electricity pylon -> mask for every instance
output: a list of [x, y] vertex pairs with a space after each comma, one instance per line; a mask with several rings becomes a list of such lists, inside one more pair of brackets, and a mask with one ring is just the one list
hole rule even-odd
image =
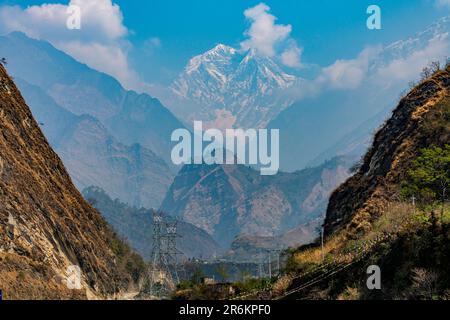
[[177, 219], [176, 221], [170, 222], [165, 222], [166, 230], [165, 238], [166, 240], [166, 247], [164, 253], [167, 258], [168, 265], [172, 267], [172, 276], [175, 283], [179, 283], [178, 266], [178, 256], [183, 253], [177, 249], [177, 239], [181, 238], [177, 231], [178, 223]]
[[177, 232], [177, 221], [170, 223], [164, 221], [164, 215], [160, 212], [153, 212], [153, 237], [152, 264], [150, 274], [150, 294], [159, 297], [164, 297], [174, 290], [179, 281], [177, 269], [177, 255], [182, 253], [177, 250], [176, 239], [180, 237]]

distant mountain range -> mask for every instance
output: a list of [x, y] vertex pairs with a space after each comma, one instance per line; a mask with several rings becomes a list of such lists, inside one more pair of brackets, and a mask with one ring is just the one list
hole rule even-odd
[[158, 207], [163, 199], [167, 190], [173, 179], [173, 174], [167, 164], [150, 150], [138, 144], [128, 146], [121, 143], [113, 136], [109, 132], [99, 120], [89, 115], [77, 116], [58, 105], [41, 88], [28, 84], [25, 80], [17, 79], [18, 84], [26, 100], [31, 102], [34, 116], [40, 121], [42, 129], [51, 144], [62, 159], [68, 169], [75, 184], [81, 190], [90, 186], [98, 186], [106, 190], [111, 197], [119, 198], [123, 201], [137, 206]]
[[240, 128], [256, 128], [263, 127], [282, 110], [294, 101], [280, 94], [281, 91], [299, 83], [301, 80], [295, 76], [285, 73], [279, 65], [269, 58], [258, 55], [254, 49], [243, 52], [220, 43], [212, 49], [191, 59], [184, 70], [174, 82], [171, 87], [173, 92], [180, 100], [175, 109], [185, 121], [201, 120], [205, 122], [207, 127], [213, 127], [222, 129], [235, 127]]
[[[375, 57], [369, 61], [367, 78], [357, 89], [339, 90], [330, 90], [315, 97], [311, 97], [297, 102], [284, 110], [268, 124], [268, 128], [280, 128], [280, 156], [281, 168], [286, 171], [293, 171], [303, 168], [308, 165], [316, 165], [339, 154], [345, 149], [359, 156], [364, 154], [374, 132], [390, 114], [393, 105], [399, 100], [401, 93], [407, 90], [410, 82], [419, 78], [421, 70], [413, 70], [411, 75], [405, 76], [401, 73], [406, 69], [417, 68], [414, 64], [423, 56], [430, 62], [439, 59], [443, 60], [450, 47], [449, 31], [450, 27], [450, 17], [445, 17], [410, 39], [398, 41], [381, 49]], [[388, 65], [394, 74], [387, 75], [385, 81], [375, 77], [386, 72]]]
[[[244, 247], [254, 247], [262, 243], [292, 244], [293, 236], [303, 239], [314, 237], [314, 227], [323, 215], [330, 194], [336, 186], [349, 176], [348, 169], [365, 151], [371, 140], [372, 133], [390, 113], [390, 108], [411, 79], [378, 84], [369, 76], [357, 89], [331, 90], [294, 102], [291, 92], [302, 89], [307, 80], [290, 74], [270, 58], [261, 56], [253, 50], [243, 51], [221, 44], [191, 60], [169, 88], [174, 99], [170, 108], [182, 121], [178, 120], [160, 101], [148, 95], [126, 90], [112, 77], [89, 68], [44, 41], [31, 39], [21, 33], [15, 32], [0, 38], [0, 53], [8, 59], [8, 66], [46, 137], [62, 159], [79, 191], [90, 186], [100, 186], [111, 199], [119, 199], [119, 206], [159, 208], [204, 231], [210, 238], [205, 252], [211, 255], [215, 247], [233, 247], [234, 254]], [[282, 172], [273, 177], [263, 177], [254, 169], [243, 166], [218, 166], [194, 165], [178, 168], [171, 164], [171, 134], [174, 130], [192, 125], [192, 120], [204, 120], [204, 128], [267, 128], [280, 130], [280, 159]], [[397, 60], [407, 58], [419, 50], [425, 50], [433, 41], [446, 38], [450, 29], [450, 18], [445, 18], [415, 37], [384, 47], [368, 65], [369, 73], [376, 74]]]
[[127, 91], [113, 78], [89, 68], [56, 49], [47, 42], [30, 39], [22, 33], [15, 32], [0, 38], [0, 50], [4, 56], [8, 57], [8, 67], [13, 76], [18, 79], [18, 83], [34, 114], [50, 142], [61, 156], [77, 186], [81, 189], [93, 185], [101, 187], [111, 195], [135, 206], [159, 207], [177, 169], [170, 163], [170, 136], [172, 131], [183, 126], [159, 101], [145, 94], [138, 94], [132, 91]]
[[232, 243], [236, 236], [245, 235], [271, 237], [280, 235], [323, 216], [325, 212], [329, 194], [349, 176], [348, 169], [356, 159], [341, 157], [327, 162], [321, 166], [292, 173], [285, 173], [281, 172], [274, 176], [261, 176], [257, 170], [241, 165], [187, 165], [182, 168], [171, 186], [162, 204], [161, 209], [208, 232], [222, 247], [227, 248]]
[[[170, 87], [171, 92], [176, 98], [170, 101], [170, 108], [189, 127], [193, 120], [203, 120], [205, 127], [226, 128], [243, 128], [264, 127], [280, 129], [281, 169], [287, 171], [295, 171], [310, 165], [317, 165], [340, 154], [346, 150], [359, 156], [363, 155], [370, 141], [371, 133], [388, 117], [392, 106], [398, 99], [401, 92], [407, 89], [410, 81], [419, 76], [420, 70], [410, 71], [408, 76], [400, 75], [401, 69], [393, 77], [385, 73], [411, 64], [417, 69], [418, 60], [423, 61], [425, 68], [427, 62], [420, 55], [428, 56], [429, 61], [444, 58], [442, 44], [449, 41], [450, 17], [444, 17], [423, 31], [408, 39], [395, 42], [382, 48], [372, 48], [375, 54], [362, 63], [366, 64], [367, 74], [359, 87], [344, 89], [322, 88], [312, 80], [307, 80], [297, 75], [303, 71], [296, 71], [296, 75], [289, 74], [279, 65], [271, 59], [257, 54], [254, 50], [244, 51], [221, 44], [206, 52], [192, 58], [184, 69]], [[312, 87], [321, 94], [307, 94]], [[441, 48], [433, 47], [439, 41]], [[380, 79], [384, 73], [386, 80]]]
[[373, 136], [377, 129], [385, 120], [390, 111], [391, 107], [384, 109], [374, 116], [363, 123], [355, 129], [341, 138], [338, 142], [307, 163], [307, 167], [313, 167], [319, 165], [328, 159], [330, 159], [335, 156], [352, 156], [356, 158], [361, 157], [366, 151], [372, 142]]
[[66, 54], [44, 41], [40, 41], [29, 38], [22, 33], [14, 32], [6, 36], [0, 38], [0, 49], [3, 55], [8, 57], [8, 68], [14, 76], [25, 80], [30, 84], [39, 87], [51, 97], [57, 104], [76, 115], [88, 114], [100, 120], [110, 132], [125, 144], [139, 143], [153, 151], [167, 162], [170, 158], [171, 143], [170, 138], [172, 130], [185, 127], [158, 100], [148, 95], [125, 90], [116, 79], [94, 70], [78, 62]]

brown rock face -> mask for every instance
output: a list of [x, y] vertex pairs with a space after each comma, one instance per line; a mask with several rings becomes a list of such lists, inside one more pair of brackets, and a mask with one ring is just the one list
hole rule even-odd
[[295, 228], [300, 225], [304, 225], [324, 215], [329, 194], [348, 177], [347, 169], [353, 162], [351, 158], [339, 157], [331, 160], [318, 167], [291, 173], [280, 172], [274, 176], [261, 176], [257, 170], [241, 165], [186, 165], [181, 169], [170, 188], [160, 209], [175, 216], [182, 217], [186, 221], [208, 232], [221, 246], [226, 248], [232, 243], [236, 236], [243, 235], [261, 237], [270, 237], [279, 236]]
[[438, 72], [429, 79], [424, 81], [402, 99], [390, 118], [375, 136], [373, 145], [364, 158], [363, 164], [358, 173], [349, 179], [332, 194], [327, 211], [325, 223], [325, 232], [329, 235], [345, 227], [352, 232], [364, 231], [369, 225], [371, 220], [380, 215], [389, 201], [397, 200], [399, 186], [404, 179], [411, 161], [418, 155], [421, 149], [434, 145], [450, 144], [450, 106], [450, 66], [445, 69]]
[[[103, 297], [114, 292], [126, 281], [116, 270], [114, 255], [108, 245], [113, 236], [99, 213], [86, 202], [74, 186], [62, 163], [43, 135], [24, 100], [4, 68], [0, 64], [0, 285], [5, 299], [12, 298], [50, 299], [67, 298]], [[67, 267], [71, 265], [77, 265], [81, 268], [83, 290], [68, 290], [65, 282]]]

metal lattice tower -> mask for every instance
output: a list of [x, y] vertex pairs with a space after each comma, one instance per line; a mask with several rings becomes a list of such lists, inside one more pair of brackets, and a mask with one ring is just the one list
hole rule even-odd
[[177, 232], [178, 221], [176, 220], [172, 222], [165, 222], [166, 229], [166, 233], [165, 237], [166, 241], [166, 249], [164, 253], [167, 258], [168, 265], [172, 267], [172, 276], [175, 283], [179, 283], [178, 266], [178, 256], [183, 254], [177, 248], [177, 239], [181, 237]]
[[[270, 249], [268, 250], [269, 258], [270, 276], [273, 274], [277, 275], [275, 276], [280, 276], [281, 274], [280, 257], [282, 250], [278, 249]], [[275, 263], [276, 263], [276, 270], [277, 271], [273, 272], [272, 264]], [[272, 260], [272, 256], [275, 255], [276, 260]]]
[[150, 273], [150, 294], [159, 297], [164, 297], [174, 290], [176, 285], [179, 281], [177, 269], [177, 255], [182, 253], [177, 248], [176, 243], [176, 239], [180, 237], [177, 232], [177, 221], [170, 223], [164, 221], [164, 215], [160, 212], [153, 212], [153, 237], [152, 262]]

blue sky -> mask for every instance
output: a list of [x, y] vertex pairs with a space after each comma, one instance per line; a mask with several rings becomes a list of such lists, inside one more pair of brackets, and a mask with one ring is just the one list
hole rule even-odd
[[[190, 58], [211, 48], [216, 44], [221, 43], [237, 47], [246, 39], [244, 32], [250, 28], [250, 21], [244, 17], [244, 10], [258, 5], [261, 1], [227, 0], [229, 1], [183, 0], [148, 1], [113, 0], [119, 7], [123, 19], [122, 23], [128, 32], [107, 39], [104, 43], [115, 43], [122, 51], [117, 53], [118, 59], [125, 59], [123, 67], [128, 68], [143, 81], [152, 84], [167, 84], [179, 73]], [[300, 0], [267, 0], [263, 2], [270, 8], [270, 14], [276, 17], [276, 25], [290, 25], [292, 29], [288, 37], [302, 50], [301, 59], [302, 63], [326, 66], [339, 59], [350, 59], [355, 57], [368, 45], [385, 44], [413, 35], [441, 17], [450, 14], [450, 0], [341, 0], [304, 1]], [[90, 61], [87, 50], [68, 48], [67, 44], [62, 45], [63, 40], [47, 30], [40, 33], [39, 37], [50, 41], [64, 50], [74, 54], [79, 60], [99, 69], [120, 77], [107, 69], [104, 61]], [[366, 25], [366, 9], [371, 4], [380, 5], [382, 12], [382, 30], [367, 30]], [[3, 7], [17, 5], [24, 9], [28, 6], [40, 5], [44, 3], [67, 4], [67, 0], [54, 1], [4, 0], [0, 2]], [[45, 20], [35, 20], [35, 24], [47, 24]], [[9, 31], [10, 27], [0, 26], [0, 31]], [[93, 27], [85, 31], [95, 33], [97, 29]], [[96, 2], [110, 2], [110, 0], [90, 0]], [[95, 19], [95, 15], [88, 18]]]
[[[416, 0], [375, 1], [353, 0], [338, 1], [334, 0], [312, 1], [291, 0], [275, 1], [264, 1], [271, 9], [271, 13], [277, 17], [280, 24], [291, 24], [293, 28], [292, 35], [305, 49], [305, 58], [320, 64], [332, 63], [337, 57], [346, 58], [352, 57], [366, 45], [381, 42], [388, 42], [413, 34], [444, 14], [441, 8], [435, 8], [430, 1]], [[148, 1], [145, 5], [138, 1], [117, 1], [125, 14], [125, 24], [137, 33], [133, 37], [137, 42], [152, 37], [159, 37], [167, 50], [168, 59], [178, 60], [183, 55], [182, 62], [188, 57], [211, 48], [216, 43], [221, 42], [231, 45], [238, 45], [243, 38], [243, 32], [249, 26], [243, 14], [245, 9], [256, 5], [262, 1], [206, 1], [202, 0], [188, 1], [175, 1]], [[376, 2], [382, 9], [383, 17], [383, 29], [379, 31], [369, 31], [366, 27], [366, 7]]]

